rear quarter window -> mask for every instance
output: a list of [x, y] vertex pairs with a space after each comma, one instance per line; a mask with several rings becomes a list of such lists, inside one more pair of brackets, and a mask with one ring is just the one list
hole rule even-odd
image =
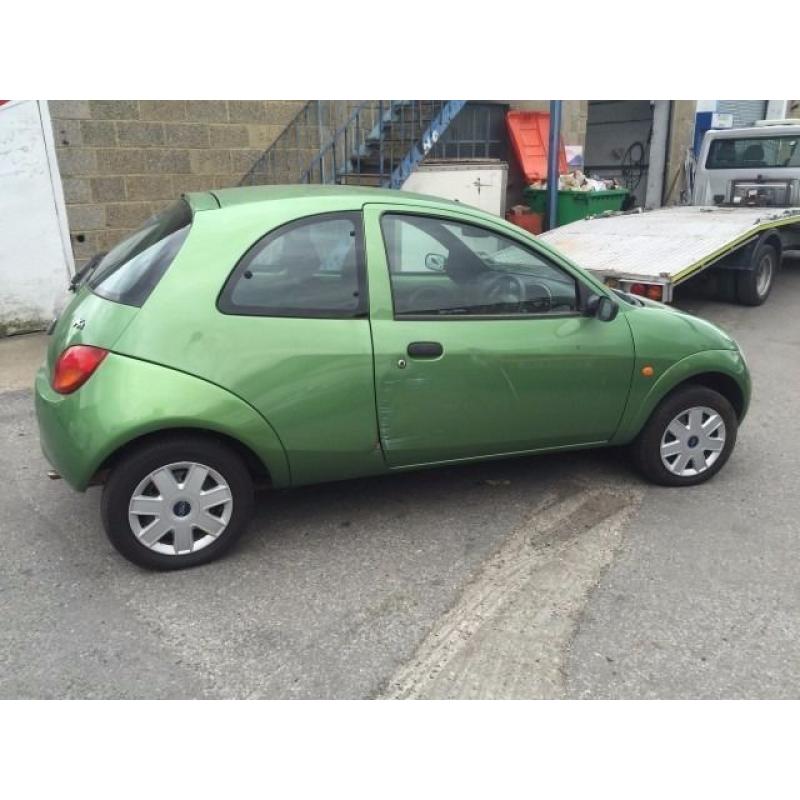
[[192, 221], [191, 208], [182, 200], [149, 220], [137, 231], [119, 243], [103, 257], [88, 279], [87, 284], [94, 293], [106, 299], [132, 306], [141, 307], [175, 258], [189, 233]]
[[273, 231], [254, 244], [244, 255], [228, 279], [218, 299], [218, 309], [227, 314], [257, 316], [322, 318], [344, 319], [360, 317], [366, 315], [367, 299], [360, 212], [334, 212], [298, 219]]

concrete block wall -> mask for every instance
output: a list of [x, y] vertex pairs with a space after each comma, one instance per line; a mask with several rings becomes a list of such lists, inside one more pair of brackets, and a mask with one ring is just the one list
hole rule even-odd
[[58, 161], [64, 190], [72, 246], [78, 268], [97, 252], [105, 251], [182, 193], [237, 185], [307, 101], [143, 100], [75, 100], [49, 102]]
[[562, 136], [565, 144], [585, 146], [588, 114], [588, 101], [584, 100], [568, 100], [563, 102], [562, 113]]

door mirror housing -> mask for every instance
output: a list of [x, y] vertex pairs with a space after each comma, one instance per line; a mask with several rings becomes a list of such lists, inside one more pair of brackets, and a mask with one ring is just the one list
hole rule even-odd
[[585, 312], [586, 316], [593, 317], [601, 321], [606, 322], [612, 321], [617, 316], [618, 310], [618, 305], [612, 300], [606, 296], [602, 296], [595, 294], [591, 294], [587, 300], [585, 308]]
[[443, 255], [435, 253], [428, 253], [425, 258], [425, 267], [429, 270], [437, 272], [443, 272], [445, 269], [446, 261], [446, 257]]

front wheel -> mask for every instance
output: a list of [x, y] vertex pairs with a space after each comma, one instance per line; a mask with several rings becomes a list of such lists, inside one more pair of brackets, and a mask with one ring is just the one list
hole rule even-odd
[[687, 486], [701, 483], [711, 478], [722, 468], [732, 452], [736, 440], [738, 424], [736, 415], [729, 401], [716, 391], [700, 386], [687, 386], [677, 390], [665, 398], [652, 414], [633, 446], [633, 455], [641, 471], [653, 483], [670, 486]]
[[176, 436], [146, 443], [123, 458], [114, 468], [104, 488], [101, 507], [103, 523], [109, 540], [120, 553], [134, 563], [151, 569], [168, 570], [199, 565], [217, 558], [230, 548], [246, 526], [252, 513], [253, 485], [247, 469], [237, 454], [221, 443], [200, 437]]

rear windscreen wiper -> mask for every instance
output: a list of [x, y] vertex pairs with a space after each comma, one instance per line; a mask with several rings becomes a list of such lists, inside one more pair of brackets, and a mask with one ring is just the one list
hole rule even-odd
[[100, 262], [107, 253], [103, 252], [95, 255], [72, 277], [68, 287], [69, 291], [75, 292], [78, 288]]

